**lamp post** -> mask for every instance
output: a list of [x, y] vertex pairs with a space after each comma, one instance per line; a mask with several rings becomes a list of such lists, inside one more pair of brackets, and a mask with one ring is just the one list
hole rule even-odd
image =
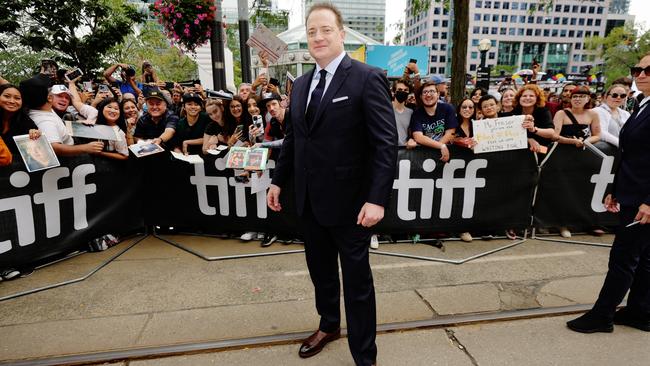
[[477, 79], [476, 88], [482, 88], [488, 91], [490, 80], [490, 66], [485, 66], [486, 60], [486, 53], [490, 50], [491, 46], [491, 40], [486, 38], [479, 41], [479, 43], [477, 47], [480, 52], [480, 64], [477, 70]]

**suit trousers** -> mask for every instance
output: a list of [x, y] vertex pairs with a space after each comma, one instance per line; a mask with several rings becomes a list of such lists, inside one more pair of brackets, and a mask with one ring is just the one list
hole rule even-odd
[[316, 308], [321, 318], [319, 327], [321, 331], [331, 333], [340, 327], [340, 288], [338, 258], [340, 259], [343, 281], [343, 286], [349, 347], [356, 364], [365, 366], [375, 363], [377, 353], [376, 340], [376, 306], [373, 280], [369, 260], [369, 250], [370, 230], [359, 225], [327, 227], [320, 225], [313, 214], [308, 202], [301, 218], [303, 232], [305, 239], [305, 256], [311, 279], [315, 289]]
[[621, 221], [616, 233], [615, 239], [611, 249], [607, 274], [601, 291], [592, 311], [596, 314], [608, 320], [612, 320], [617, 306], [621, 303], [627, 292], [630, 291], [627, 303], [628, 309], [642, 317], [650, 320], [650, 224], [642, 225], [638, 224], [630, 227], [625, 226], [632, 222], [638, 211], [638, 207], [622, 207], [619, 216]]

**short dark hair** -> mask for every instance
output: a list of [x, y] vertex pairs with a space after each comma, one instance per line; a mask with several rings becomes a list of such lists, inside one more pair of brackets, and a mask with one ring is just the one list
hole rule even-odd
[[498, 105], [498, 101], [495, 96], [494, 96], [490, 94], [484, 94], [486, 95], [482, 95], [478, 103], [478, 108], [481, 109], [484, 102], [490, 100], [494, 100], [497, 105]]
[[566, 87], [571, 86], [577, 86], [575, 87], [580, 86], [577, 83], [573, 82], [569, 82], [564, 85], [562, 89], [562, 94], [565, 91]]
[[307, 23], [307, 21], [312, 12], [318, 10], [328, 10], [334, 13], [336, 20], [337, 25], [339, 29], [343, 29], [343, 20], [342, 15], [338, 8], [332, 4], [324, 2], [320, 2], [322, 3], [317, 3], [312, 5], [307, 12], [305, 19], [305, 26]]
[[20, 84], [19, 89], [23, 98], [23, 105], [29, 109], [39, 109], [48, 102], [49, 90], [48, 80], [45, 79], [46, 77], [39, 74], [29, 79], [21, 81]]
[[404, 79], [397, 79], [399, 80], [395, 80], [392, 84], [392, 86], [391, 88], [394, 93], [396, 90], [397, 84], [402, 84], [406, 86], [409, 90], [410, 93], [412, 90], [412, 86], [410, 82], [408, 80]]

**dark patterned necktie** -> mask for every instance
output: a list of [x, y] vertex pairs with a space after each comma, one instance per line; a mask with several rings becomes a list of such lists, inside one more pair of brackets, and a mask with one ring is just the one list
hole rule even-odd
[[306, 111], [305, 118], [308, 128], [312, 125], [314, 119], [321, 101], [325, 87], [327, 72], [324, 68], [319, 71], [320, 78], [316, 88], [312, 91], [309, 104]]

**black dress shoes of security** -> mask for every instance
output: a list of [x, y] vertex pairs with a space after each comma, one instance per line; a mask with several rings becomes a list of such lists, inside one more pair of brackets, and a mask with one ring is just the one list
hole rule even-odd
[[641, 316], [628, 309], [627, 307], [623, 307], [616, 312], [613, 320], [614, 324], [620, 325], [624, 325], [636, 328], [643, 331], [650, 332], [650, 320], [646, 317]]
[[613, 326], [612, 322], [605, 319], [590, 312], [588, 312], [577, 318], [566, 323], [568, 328], [574, 331], [582, 333], [589, 333], [604, 332], [609, 333], [613, 332]]
[[302, 358], [306, 358], [311, 357], [319, 353], [324, 347], [328, 343], [335, 340], [340, 338], [341, 334], [341, 329], [339, 328], [334, 332], [330, 333], [326, 333], [322, 331], [318, 330], [306, 339], [302, 344], [299, 351], [299, 356]]

